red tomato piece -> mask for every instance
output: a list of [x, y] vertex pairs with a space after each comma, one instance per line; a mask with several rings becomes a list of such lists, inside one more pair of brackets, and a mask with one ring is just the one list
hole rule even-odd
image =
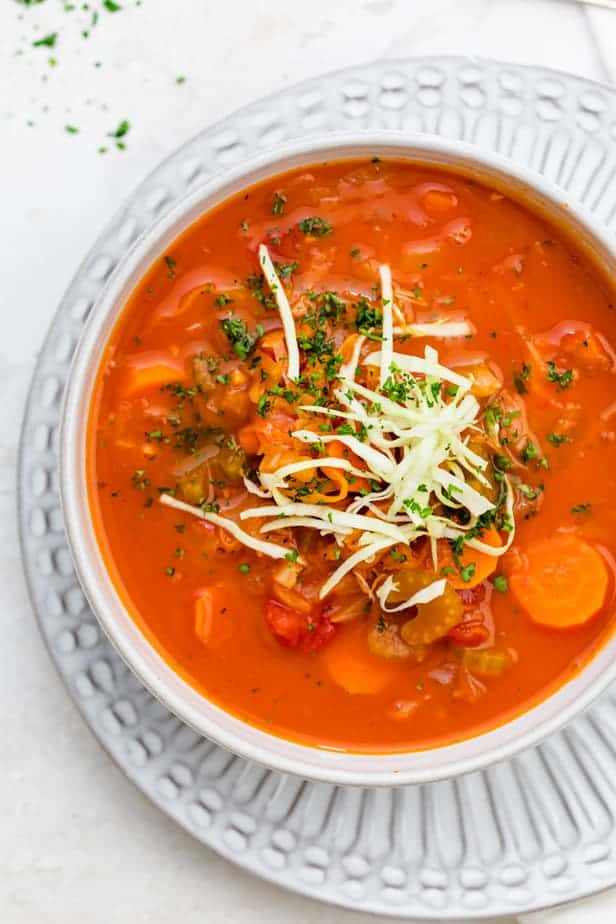
[[305, 651], [315, 652], [323, 648], [333, 637], [336, 633], [336, 627], [325, 616], [321, 616], [312, 629], [308, 631], [304, 639], [302, 646]]
[[300, 647], [307, 652], [318, 651], [332, 638], [336, 631], [335, 627], [326, 616], [322, 615], [315, 617], [299, 611], [273, 600], [269, 600], [267, 606], [265, 617], [268, 625], [272, 632], [280, 643], [289, 647]]
[[481, 620], [472, 619], [454, 626], [448, 634], [448, 638], [458, 644], [467, 647], [476, 647], [486, 642], [489, 637], [489, 630]]
[[291, 647], [297, 647], [300, 643], [306, 628], [306, 616], [274, 600], [270, 600], [267, 605], [266, 614], [266, 620], [272, 632], [281, 643]]

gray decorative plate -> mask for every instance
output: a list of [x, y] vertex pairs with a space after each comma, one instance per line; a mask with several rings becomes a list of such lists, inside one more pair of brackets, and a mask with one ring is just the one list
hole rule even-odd
[[71, 356], [90, 307], [111, 270], [135, 236], [195, 184], [252, 151], [316, 131], [380, 127], [438, 134], [493, 148], [550, 176], [612, 226], [616, 226], [616, 92], [565, 74], [486, 61], [441, 57], [377, 63], [315, 79], [249, 106], [199, 135], [155, 169], [102, 234], [74, 279], [56, 315], [39, 360], [24, 421], [19, 474], [21, 533], [25, 568], [44, 640], [69, 692], [101, 742], [125, 772], [156, 804], [195, 836], [232, 861], [287, 888], [356, 909], [444, 920], [521, 912], [574, 898], [616, 883], [616, 690], [609, 694], [569, 728], [511, 762], [454, 781], [390, 790], [343, 789], [282, 776], [248, 763], [200, 738], [155, 701], [130, 673], [102, 635], [78, 585], [63, 530], [56, 471], [61, 402]]

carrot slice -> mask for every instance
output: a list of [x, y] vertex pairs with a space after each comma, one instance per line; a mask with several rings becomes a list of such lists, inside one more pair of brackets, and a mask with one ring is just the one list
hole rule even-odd
[[[497, 556], [493, 556], [464, 546], [462, 554], [454, 559], [449, 541], [439, 541], [438, 548], [438, 571], [442, 574], [444, 568], [448, 569], [445, 573], [448, 582], [454, 589], [470, 589], [481, 583], [495, 571], [499, 560]], [[487, 545], [497, 547], [502, 545], [500, 534], [495, 527], [491, 526], [478, 538]], [[464, 581], [460, 572], [464, 572], [464, 576], [469, 579]], [[474, 569], [469, 567], [474, 563]], [[456, 560], [460, 568], [456, 567]]]
[[510, 586], [517, 599], [533, 621], [552, 628], [567, 629], [583, 624], [599, 611], [603, 605], [608, 587], [609, 578], [606, 565], [600, 553], [590, 544], [576, 536], [568, 533], [557, 533], [551, 537], [532, 544], [520, 557], [520, 563], [509, 579]]
[[321, 656], [333, 681], [348, 693], [355, 695], [378, 693], [388, 685], [392, 676], [389, 664], [368, 651], [364, 632], [349, 633], [350, 626], [345, 626], [345, 640], [335, 639], [323, 651]]
[[128, 371], [125, 395], [131, 396], [150, 389], [158, 389], [167, 384], [184, 380], [186, 376], [184, 365], [179, 363], [159, 361], [133, 367]]

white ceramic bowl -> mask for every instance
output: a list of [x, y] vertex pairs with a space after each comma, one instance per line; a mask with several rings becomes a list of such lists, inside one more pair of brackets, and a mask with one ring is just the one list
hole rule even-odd
[[275, 737], [246, 723], [213, 704], [180, 678], [146, 640], [117, 594], [100, 554], [90, 515], [86, 487], [86, 422], [96, 371], [110, 333], [129, 295], [150, 264], [166, 252], [170, 243], [199, 216], [244, 187], [296, 166], [356, 157], [404, 158], [439, 167], [449, 167], [502, 190], [572, 231], [579, 246], [616, 278], [616, 251], [612, 239], [583, 208], [563, 198], [564, 194], [541, 177], [498, 157], [465, 144], [383, 131], [328, 136], [290, 145], [229, 170], [192, 192], [141, 236], [112, 275], [92, 310], [75, 355], [66, 392], [61, 441], [61, 491], [68, 537], [80, 582], [97, 618], [116, 649], [147, 688], [173, 712], [200, 733], [233, 752], [282, 772], [334, 783], [371, 786], [409, 784], [450, 777], [482, 768], [532, 745], [572, 719], [616, 678], [616, 637], [608, 642], [578, 675], [538, 705], [500, 727], [464, 741], [429, 750], [391, 754], [360, 754], [310, 747]]

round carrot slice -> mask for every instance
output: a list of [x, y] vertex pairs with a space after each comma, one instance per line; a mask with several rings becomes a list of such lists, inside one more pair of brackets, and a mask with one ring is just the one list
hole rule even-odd
[[[492, 556], [480, 551], [474, 550], [467, 546], [463, 548], [462, 554], [454, 559], [449, 540], [439, 541], [438, 550], [438, 572], [445, 575], [449, 584], [456, 589], [470, 589], [481, 583], [495, 571], [499, 561], [498, 556]], [[492, 525], [483, 532], [479, 538], [485, 545], [498, 547], [503, 544], [498, 530]]]
[[365, 632], [348, 632], [346, 637], [341, 643], [339, 639], [334, 639], [323, 651], [321, 656], [324, 661], [331, 679], [350, 694], [363, 695], [379, 693], [392, 679], [392, 671], [388, 662], [371, 653], [368, 649]]
[[608, 571], [603, 558], [595, 548], [585, 541], [569, 533], [558, 533], [547, 539], [538, 541], [530, 546], [520, 557], [520, 563], [509, 579], [510, 586], [517, 599], [533, 621], [553, 628], [566, 629], [583, 624], [600, 610], [604, 602], [608, 586]]

